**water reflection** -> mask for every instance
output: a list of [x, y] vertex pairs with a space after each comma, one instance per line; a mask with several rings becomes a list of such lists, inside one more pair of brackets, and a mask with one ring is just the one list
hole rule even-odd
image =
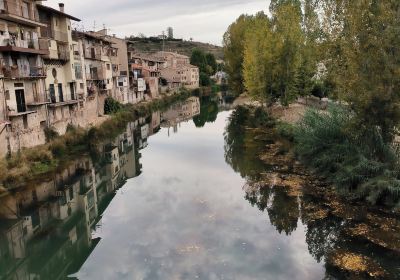
[[149, 137], [160, 131], [162, 116], [164, 121], [163, 125], [177, 127], [180, 122], [188, 120], [200, 113], [199, 98], [191, 98], [186, 101], [175, 105], [161, 116], [161, 112], [154, 112], [148, 116], [137, 120], [128, 124], [125, 131], [114, 140], [99, 147], [99, 154], [94, 162], [88, 157], [83, 157], [71, 162], [65, 170], [44, 182], [30, 185], [25, 188], [14, 193], [5, 194], [0, 199], [0, 279], [63, 279], [70, 275], [77, 273], [94, 249], [99, 243], [101, 238], [93, 238], [92, 233], [101, 223], [101, 216], [107, 208], [117, 192], [129, 179], [140, 175], [142, 171], [142, 165], [140, 164], [141, 150], [147, 147]]
[[254, 207], [267, 214], [270, 224], [274, 226], [278, 234], [293, 235], [301, 222], [306, 228], [305, 239], [307, 243], [309, 252], [317, 262], [325, 263], [326, 279], [400, 279], [400, 218], [380, 209], [368, 209], [364, 206], [350, 203], [343, 201], [324, 183], [320, 181], [301, 167], [287, 151], [285, 140], [280, 138], [273, 130], [266, 131], [252, 128], [248, 120], [252, 113], [247, 109], [239, 107], [230, 117], [225, 134], [225, 154], [226, 160], [234, 170], [246, 178], [246, 183], [244, 187], [245, 199]]
[[[308, 180], [309, 176], [296, 162], [289, 161], [272, 133], [246, 127], [246, 112], [242, 111], [215, 113], [215, 101], [191, 98], [164, 112], [156, 112], [128, 124], [125, 131], [115, 139], [98, 147], [99, 154], [94, 161], [89, 157], [83, 157], [73, 162], [62, 172], [44, 182], [34, 183], [24, 189], [1, 197], [0, 210], [0, 279], [261, 279], [332, 279], [345, 277], [337, 269], [334, 261], [344, 255], [354, 257], [361, 255], [368, 257], [366, 264], [373, 268], [376, 263], [388, 272], [391, 279], [396, 279], [398, 270], [398, 251], [385, 249], [384, 244], [393, 245], [396, 240], [382, 237], [379, 226], [399, 222], [391, 216], [380, 216], [362, 211], [358, 208], [346, 209], [338, 207], [339, 203], [333, 196], [321, 197], [323, 184], [315, 180]], [[371, 234], [356, 239], [357, 234], [367, 231]], [[258, 157], [266, 148], [270, 152], [264, 156]], [[369, 278], [364, 273], [355, 279]], [[204, 128], [197, 127], [205, 121]], [[375, 267], [374, 273], [380, 273], [379, 269]]]

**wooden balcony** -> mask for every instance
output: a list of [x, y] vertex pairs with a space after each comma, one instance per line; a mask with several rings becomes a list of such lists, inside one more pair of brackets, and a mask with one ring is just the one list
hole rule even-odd
[[30, 5], [26, 5], [24, 2], [18, 3], [16, 1], [0, 0], [0, 19], [1, 19], [33, 27], [45, 27], [47, 24], [40, 23], [38, 13], [35, 6]]

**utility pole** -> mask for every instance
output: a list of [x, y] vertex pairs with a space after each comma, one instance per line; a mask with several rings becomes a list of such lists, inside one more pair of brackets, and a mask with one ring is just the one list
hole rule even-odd
[[162, 47], [162, 54], [164, 57], [165, 45], [165, 31], [162, 31], [162, 38], [163, 42]]

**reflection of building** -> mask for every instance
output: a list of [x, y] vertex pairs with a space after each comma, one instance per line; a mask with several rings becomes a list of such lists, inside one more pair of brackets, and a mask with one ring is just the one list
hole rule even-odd
[[174, 132], [177, 132], [177, 127], [179, 123], [187, 121], [200, 114], [200, 99], [197, 97], [190, 97], [185, 101], [174, 105], [167, 111], [162, 114], [162, 121], [163, 119], [162, 127], [174, 127]]
[[157, 125], [157, 112], [152, 117], [142, 118], [128, 124], [125, 131], [113, 140], [99, 148], [101, 152], [98, 160], [94, 162], [89, 158], [79, 159], [71, 163], [63, 170], [47, 181], [37, 185], [33, 185], [15, 193], [0, 197], [0, 279], [63, 279], [68, 275], [78, 272], [80, 268], [101, 239], [92, 239], [92, 233], [101, 220], [101, 216], [115, 195], [116, 191], [129, 179], [139, 175], [141, 170], [139, 149], [147, 146], [147, 139], [154, 129], [153, 125]]

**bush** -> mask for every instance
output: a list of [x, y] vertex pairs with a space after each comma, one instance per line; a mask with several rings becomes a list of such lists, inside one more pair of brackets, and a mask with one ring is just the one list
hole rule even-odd
[[276, 124], [276, 130], [279, 136], [280, 136], [292, 142], [294, 141], [295, 133], [295, 128], [292, 124], [281, 122], [280, 122]]
[[113, 114], [118, 112], [122, 109], [123, 105], [111, 97], [109, 97], [105, 100], [104, 109], [104, 113], [108, 115]]
[[354, 118], [352, 113], [345, 108], [337, 106], [331, 106], [327, 112], [307, 111], [302, 121], [294, 130], [294, 136], [296, 143], [296, 152], [304, 163], [312, 167], [320, 174], [327, 177], [330, 181], [336, 185], [340, 193], [345, 194], [350, 198], [366, 200], [372, 204], [382, 204], [393, 206], [400, 201], [400, 183], [399, 160], [397, 148], [384, 142], [380, 133], [376, 128], [353, 128]]
[[57, 131], [56, 131], [54, 127], [46, 127], [44, 130], [46, 141], [47, 142], [49, 142], [55, 139], [60, 136], [59, 135]]

